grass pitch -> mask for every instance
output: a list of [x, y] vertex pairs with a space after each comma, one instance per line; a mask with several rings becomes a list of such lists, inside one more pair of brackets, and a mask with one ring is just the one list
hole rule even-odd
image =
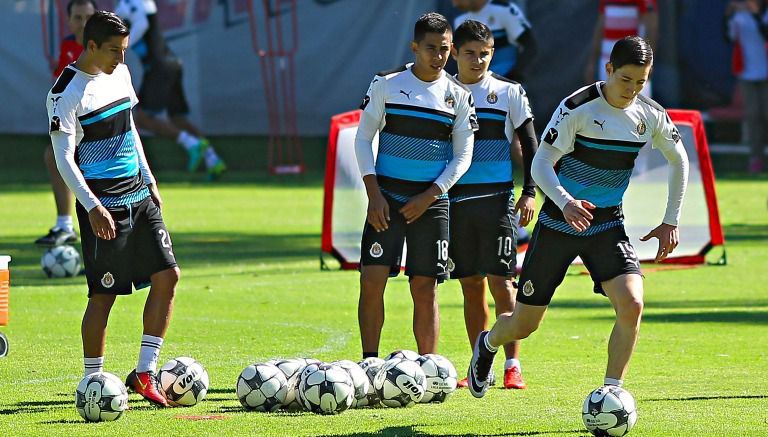
[[[131, 394], [129, 411], [117, 422], [93, 424], [83, 422], [74, 408], [74, 391], [82, 373], [80, 322], [87, 298], [83, 278], [46, 280], [38, 264], [42, 252], [30, 243], [50, 226], [53, 214], [51, 196], [42, 182], [19, 184], [6, 174], [0, 184], [0, 253], [13, 255], [10, 324], [0, 328], [10, 339], [10, 355], [0, 360], [0, 427], [6, 435], [300, 435], [369, 436], [440, 435], [585, 436], [579, 412], [585, 395], [601, 384], [613, 314], [607, 299], [592, 294], [589, 279], [576, 267], [557, 293], [542, 328], [522, 344], [522, 360], [528, 391], [491, 390], [483, 400], [476, 400], [465, 390], [458, 391], [443, 405], [418, 405], [409, 409], [360, 409], [329, 417], [304, 414], [244, 412], [233, 391], [238, 374], [246, 365], [276, 357], [307, 356], [329, 361], [346, 358], [358, 361], [360, 353], [356, 314], [358, 273], [318, 270], [322, 188], [320, 173], [278, 183], [267, 178], [236, 174], [216, 185], [162, 181], [183, 179], [178, 175], [159, 173], [160, 187], [165, 203], [164, 213], [182, 272], [173, 320], [161, 353], [161, 363], [176, 356], [192, 356], [207, 366], [212, 387], [204, 403], [188, 408], [157, 410]], [[646, 265], [646, 310], [638, 346], [625, 385], [639, 403], [639, 421], [630, 436], [768, 436], [768, 352], [768, 249], [767, 180], [731, 180], [718, 182], [721, 215], [726, 229], [728, 265], [669, 271], [653, 271]], [[105, 369], [123, 378], [136, 364], [141, 332], [141, 313], [146, 291], [117, 299], [109, 325]], [[464, 374], [471, 354], [463, 324], [461, 291], [452, 280], [439, 288], [442, 327], [440, 350]], [[380, 353], [400, 348], [416, 349], [411, 332], [411, 304], [405, 278], [392, 280], [386, 294], [386, 316]], [[192, 420], [184, 416], [202, 416], [205, 420]]]

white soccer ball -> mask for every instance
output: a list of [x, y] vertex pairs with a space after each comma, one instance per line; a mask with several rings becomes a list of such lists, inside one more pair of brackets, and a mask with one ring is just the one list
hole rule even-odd
[[362, 406], [368, 405], [367, 400], [367, 394], [371, 386], [371, 383], [365, 371], [355, 362], [348, 360], [342, 360], [331, 363], [341, 367], [349, 374], [354, 386], [354, 397], [352, 405], [352, 409], [358, 407], [358, 402], [362, 402]]
[[384, 362], [397, 358], [399, 358], [417, 362], [421, 356], [420, 354], [414, 351], [402, 349], [403, 350], [396, 350], [392, 352], [384, 358]]
[[583, 403], [582, 414], [582, 419], [588, 431], [597, 436], [624, 436], [632, 429], [637, 420], [636, 402], [633, 397], [628, 391], [617, 386], [608, 385], [600, 387], [591, 392]]
[[456, 389], [457, 385], [457, 371], [451, 362], [443, 356], [435, 354], [425, 354], [420, 358], [418, 362], [426, 378], [426, 391], [420, 402], [423, 403], [433, 402], [438, 403], [444, 402]]
[[396, 358], [385, 362], [377, 374], [374, 380], [374, 386], [380, 399], [382, 404], [389, 407], [409, 407], [420, 401], [426, 390], [426, 378], [424, 373], [420, 366], [416, 362], [409, 360], [400, 358]]
[[305, 410], [320, 414], [337, 414], [351, 407], [354, 399], [355, 389], [353, 381], [345, 369], [339, 366], [331, 364], [310, 364], [302, 371], [299, 381], [298, 397]]
[[288, 383], [282, 371], [273, 364], [259, 363], [246, 367], [241, 373], [237, 380], [236, 391], [238, 398], [243, 406], [247, 409], [265, 412], [271, 412], [275, 411], [282, 406], [285, 402], [288, 389]]
[[285, 399], [280, 407], [289, 411], [298, 411], [302, 409], [301, 405], [297, 398], [297, 391], [299, 376], [301, 372], [306, 366], [306, 362], [302, 359], [274, 359], [267, 362], [276, 366], [282, 372], [285, 377], [287, 382]]
[[209, 377], [207, 371], [203, 365], [194, 359], [189, 357], [179, 357], [169, 361], [160, 368], [159, 375], [160, 384], [166, 395], [166, 397], [170, 404], [178, 406], [191, 406], [196, 404], [204, 399], [207, 393], [209, 386]]
[[50, 278], [74, 277], [78, 274], [81, 268], [81, 259], [79, 253], [74, 247], [66, 245], [52, 247], [46, 251], [41, 258], [41, 266], [46, 275]]
[[362, 360], [358, 364], [365, 372], [370, 382], [368, 390], [364, 399], [358, 399], [355, 404], [355, 408], [378, 405], [380, 401], [373, 384], [376, 375], [381, 367], [385, 364], [385, 360], [375, 357], [370, 357]]
[[97, 372], [84, 377], [79, 383], [76, 390], [76, 406], [78, 413], [88, 422], [111, 421], [118, 419], [128, 407], [128, 396], [126, 388], [120, 379], [115, 375], [104, 372]]

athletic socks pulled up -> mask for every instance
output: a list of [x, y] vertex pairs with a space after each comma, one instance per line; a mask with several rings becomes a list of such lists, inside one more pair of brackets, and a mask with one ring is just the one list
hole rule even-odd
[[142, 373], [150, 371], [152, 372], [156, 372], [160, 349], [163, 343], [163, 338], [144, 334], [142, 339], [139, 357], [136, 369], [136, 373]]

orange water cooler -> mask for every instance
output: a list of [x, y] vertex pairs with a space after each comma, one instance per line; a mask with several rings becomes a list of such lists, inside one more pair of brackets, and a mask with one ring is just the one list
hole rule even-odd
[[[10, 278], [9, 265], [11, 258], [10, 256], [0, 255], [0, 326], [4, 326], [8, 324], [9, 318], [9, 300]], [[0, 357], [6, 356], [8, 352], [8, 341], [6, 336], [0, 331]]]

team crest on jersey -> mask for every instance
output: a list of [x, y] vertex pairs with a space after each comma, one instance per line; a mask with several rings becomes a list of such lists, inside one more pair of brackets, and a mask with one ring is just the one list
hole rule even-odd
[[115, 284], [115, 280], [113, 275], [109, 272], [106, 272], [102, 278], [101, 281], [101, 285], [106, 288], [110, 288]]
[[535, 291], [532, 283], [531, 280], [527, 280], [529, 281], [526, 281], [523, 287], [523, 293], [525, 296], [529, 296], [533, 295]]
[[454, 108], [455, 104], [455, 99], [453, 95], [449, 92], [447, 92], [445, 96], [445, 102], [449, 107]]
[[646, 131], [646, 125], [643, 120], [640, 120], [636, 128], [637, 133], [640, 135], [644, 135]]
[[383, 249], [381, 245], [377, 242], [374, 242], [370, 248], [369, 253], [372, 257], [377, 258], [381, 257], [383, 254]]
[[497, 103], [498, 99], [498, 98], [495, 92], [493, 91], [491, 91], [487, 96], [487, 98], [486, 99], [489, 104], [493, 104]]

